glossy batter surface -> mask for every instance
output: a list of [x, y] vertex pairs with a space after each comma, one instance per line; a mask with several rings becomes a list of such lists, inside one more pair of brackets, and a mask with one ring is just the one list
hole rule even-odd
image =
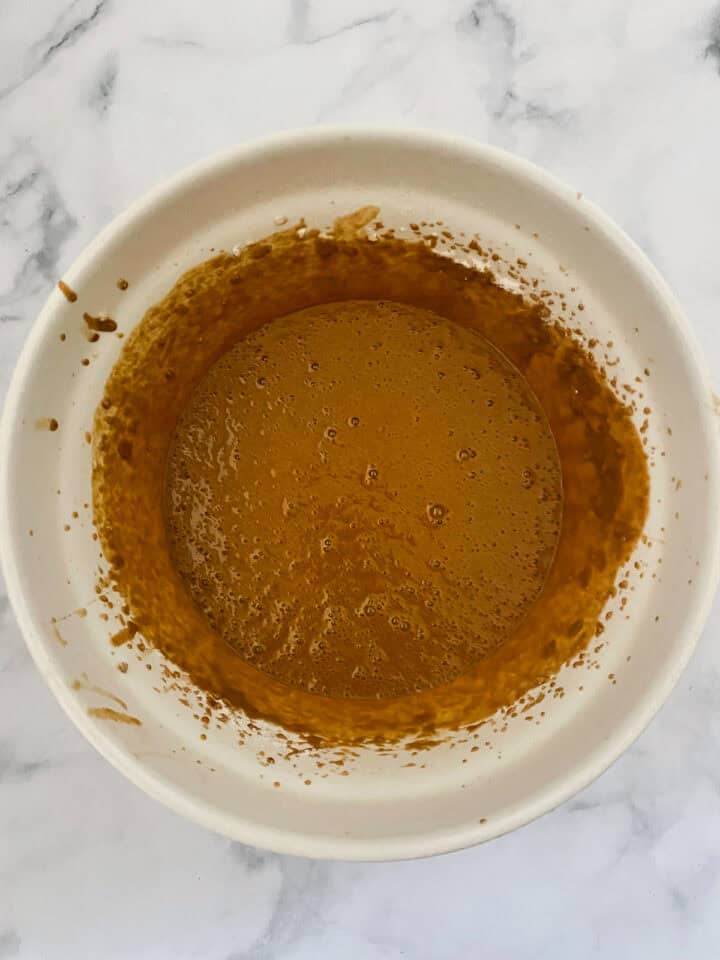
[[556, 548], [561, 516], [560, 464], [549, 426], [526, 380], [482, 335], [420, 308], [391, 302], [351, 301], [313, 307], [276, 320], [245, 338], [216, 362], [196, 389], [176, 428], [167, 475], [166, 503], [172, 555], [195, 600], [213, 628], [248, 662], [279, 680], [312, 692], [343, 697], [388, 697], [423, 690], [454, 679], [503, 643], [539, 594]]

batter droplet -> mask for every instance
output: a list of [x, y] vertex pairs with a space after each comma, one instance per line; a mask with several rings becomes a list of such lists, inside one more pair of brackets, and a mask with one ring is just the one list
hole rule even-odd
[[521, 478], [522, 486], [526, 489], [530, 489], [533, 485], [535, 481], [535, 475], [533, 471], [529, 468], [524, 468], [521, 474]]
[[427, 506], [426, 510], [428, 518], [434, 524], [439, 525], [443, 523], [447, 516], [448, 512], [447, 508], [442, 503], [432, 503]]
[[371, 483], [377, 480], [379, 475], [379, 472], [377, 467], [373, 465], [368, 465], [365, 476], [365, 483]]

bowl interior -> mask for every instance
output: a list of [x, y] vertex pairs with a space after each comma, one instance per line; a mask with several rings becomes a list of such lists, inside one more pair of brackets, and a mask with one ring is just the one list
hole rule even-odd
[[[717, 577], [717, 452], [709, 391], [682, 318], [667, 290], [640, 252], [586, 200], [521, 160], [479, 145], [425, 135], [322, 131], [285, 137], [213, 159], [176, 178], [135, 205], [95, 241], [64, 279], [79, 295], [75, 304], [54, 291], [32, 332], [12, 384], [3, 422], [3, 555], [11, 598], [37, 664], [72, 719], [101, 752], [141, 787], [178, 810], [216, 830], [250, 843], [286, 852], [333, 857], [384, 858], [421, 855], [448, 850], [497, 835], [551, 808], [601, 772], [642, 729], [671, 688], [693, 647]], [[440, 221], [451, 231], [477, 235], [505, 256], [523, 258], [543, 285], [583, 305], [576, 322], [610, 358], [619, 383], [642, 382], [637, 425], [646, 419], [651, 468], [651, 505], [644, 542], [638, 545], [628, 606], [612, 610], [595, 670], [565, 668], [559, 680], [565, 694], [543, 704], [543, 715], [522, 716], [501, 733], [483, 729], [471, 743], [451, 743], [413, 757], [359, 752], [347, 777], [304, 756], [282, 760], [273, 749], [275, 731], [263, 727], [241, 747], [231, 725], [207, 733], [173, 694], [158, 691], [162, 657], [152, 655], [149, 670], [113, 647], [94, 592], [99, 550], [92, 536], [90, 479], [91, 449], [86, 439], [103, 384], [123, 344], [114, 334], [89, 344], [83, 333], [83, 312], [111, 314], [126, 335], [184, 270], [217, 251], [269, 234], [278, 216], [323, 227], [340, 214], [375, 203], [385, 224], [400, 229], [417, 220]], [[52, 416], [60, 425], [56, 431], [37, 429], [37, 421]], [[99, 706], [141, 721], [122, 722]], [[121, 276], [130, 282], [124, 292], [115, 283]]]

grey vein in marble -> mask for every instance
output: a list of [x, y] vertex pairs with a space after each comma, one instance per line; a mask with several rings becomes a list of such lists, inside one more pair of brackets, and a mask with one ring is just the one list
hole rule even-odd
[[111, 104], [117, 82], [118, 72], [117, 58], [112, 54], [102, 66], [93, 87], [90, 99], [90, 106], [101, 115], [107, 111]]
[[[76, 226], [76, 220], [67, 210], [51, 173], [39, 160], [30, 144], [23, 144], [0, 160], [0, 222], [14, 239], [15, 248], [13, 259], [0, 265], [0, 318], [5, 319], [12, 315], [5, 312], [27, 297], [50, 288], [58, 278], [58, 263], [63, 245]], [[16, 227], [21, 223], [22, 229]]]
[[704, 57], [715, 62], [719, 75], [720, 73], [720, 7], [712, 19], [709, 36], [709, 41], [704, 51]]
[[0, 90], [0, 100], [12, 93], [29, 80], [52, 61], [57, 54], [72, 47], [96, 23], [106, 6], [109, 0], [96, 0], [86, 12], [88, 5], [84, 0], [74, 0], [49, 31], [30, 49], [29, 64], [17, 80]]

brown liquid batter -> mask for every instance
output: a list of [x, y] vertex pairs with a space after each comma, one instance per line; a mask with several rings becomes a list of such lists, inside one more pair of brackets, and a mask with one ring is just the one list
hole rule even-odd
[[483, 336], [422, 309], [397, 303], [351, 301], [310, 308], [275, 321], [241, 341], [213, 365], [194, 393], [176, 428], [167, 475], [167, 505], [172, 555], [195, 600], [213, 628], [246, 660], [277, 679], [315, 693], [346, 697], [393, 697], [449, 682], [502, 644], [539, 594], [556, 547], [561, 515], [560, 463], [547, 420], [525, 379]]
[[[342, 219], [330, 237], [296, 227], [245, 248], [237, 257], [222, 253], [185, 274], [128, 338], [97, 411], [93, 436], [94, 519], [112, 582], [129, 610], [128, 642], [154, 644], [215, 705], [274, 722], [317, 743], [393, 742], [481, 721], [549, 680], [568, 659], [580, 657], [601, 628], [598, 619], [643, 528], [648, 502], [647, 462], [629, 410], [619, 401], [591, 357], [546, 307], [500, 287], [491, 275], [387, 234], [370, 243], [360, 228], [377, 214], [370, 208], [359, 217]], [[555, 542], [558, 513], [558, 470], [550, 430], [559, 456], [563, 493], [562, 523], [554, 558], [541, 588]]]

